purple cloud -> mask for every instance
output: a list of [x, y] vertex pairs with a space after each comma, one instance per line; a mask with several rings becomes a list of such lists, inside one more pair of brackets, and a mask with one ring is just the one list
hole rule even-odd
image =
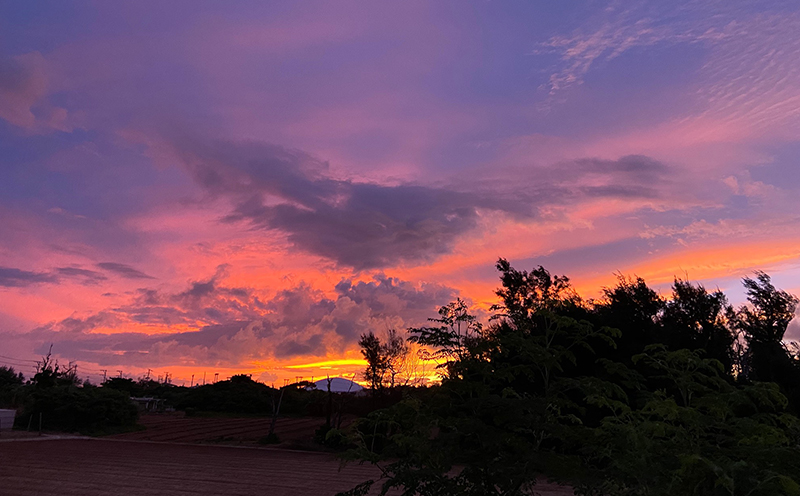
[[648, 157], [629, 156], [616, 160], [584, 159], [529, 169], [516, 183], [500, 191], [482, 188], [478, 177], [473, 184], [434, 187], [417, 184], [387, 185], [333, 177], [327, 164], [303, 152], [272, 145], [250, 142], [241, 143], [188, 140], [175, 141], [177, 153], [198, 184], [212, 195], [232, 199], [234, 210], [223, 218], [225, 222], [246, 222], [254, 227], [283, 232], [296, 247], [359, 270], [428, 262], [451, 251], [460, 236], [476, 228], [482, 211], [495, 211], [521, 219], [536, 219], [540, 207], [578, 201], [583, 198], [652, 198], [660, 195], [655, 183], [664, 183], [669, 167]]
[[[344, 280], [335, 286], [335, 296], [328, 297], [304, 284], [285, 290], [264, 301], [253, 288], [229, 287], [219, 281], [219, 273], [213, 278], [192, 283], [186, 291], [167, 293], [151, 289], [141, 289], [134, 294], [128, 304], [111, 308], [83, 317], [75, 316], [45, 325], [23, 334], [6, 334], [5, 338], [25, 341], [34, 352], [39, 353], [52, 342], [61, 357], [107, 365], [153, 366], [170, 363], [213, 364], [229, 366], [255, 359], [287, 359], [303, 356], [324, 356], [343, 352], [353, 347], [361, 333], [421, 325], [436, 312], [437, 307], [456, 298], [457, 292], [451, 288], [434, 284], [420, 286], [393, 278], [378, 276], [370, 282]], [[148, 334], [124, 329], [135, 329], [140, 326], [194, 327], [194, 330], [164, 334]]]
[[96, 264], [97, 267], [127, 279], [154, 279], [154, 277], [148, 275], [128, 265], [114, 262], [104, 262]]

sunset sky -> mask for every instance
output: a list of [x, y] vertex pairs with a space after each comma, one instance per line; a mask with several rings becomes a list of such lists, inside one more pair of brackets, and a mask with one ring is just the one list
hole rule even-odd
[[[33, 362], [51, 346], [59, 360], [79, 362], [79, 372], [97, 382], [105, 368], [109, 375], [173, 374], [174, 382], [244, 372], [268, 383], [298, 376], [351, 374], [359, 368], [358, 335], [421, 324], [458, 295], [482, 309], [491, 304], [498, 281], [494, 263], [501, 255], [523, 270], [541, 264], [553, 272], [568, 275], [584, 296], [594, 297], [620, 273], [640, 275], [666, 295], [675, 275], [725, 290], [734, 304], [743, 302], [740, 278], [762, 268], [779, 287], [800, 293], [800, 9], [796, 1], [580, 2], [527, 1], [355, 2], [63, 2], [0, 2], [0, 362], [31, 374]], [[800, 339], [800, 325], [788, 337]]]

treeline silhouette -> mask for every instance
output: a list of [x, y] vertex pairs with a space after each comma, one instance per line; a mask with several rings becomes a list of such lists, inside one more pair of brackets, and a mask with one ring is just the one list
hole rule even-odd
[[21, 428], [40, 430], [54, 430], [99, 435], [122, 431], [134, 428], [138, 418], [138, 410], [126, 393], [113, 388], [96, 386], [80, 379], [74, 366], [63, 367], [54, 359], [50, 351], [36, 365], [36, 372], [27, 382], [22, 373], [17, 373], [12, 367], [0, 366], [0, 407], [17, 409], [16, 425]]
[[[553, 275], [541, 266], [528, 272], [515, 269], [502, 258], [496, 264], [500, 276], [499, 301], [487, 326], [481, 325], [461, 299], [443, 307], [430, 326], [409, 329], [411, 342], [421, 345], [440, 362], [441, 385], [408, 390], [405, 398], [394, 406], [371, 413], [357, 422], [351, 441], [357, 445], [346, 457], [378, 464], [382, 469], [381, 494], [393, 489], [407, 495], [530, 495], [538, 476], [570, 484], [579, 495], [800, 495], [800, 432], [797, 414], [800, 409], [800, 363], [796, 352], [782, 340], [799, 302], [795, 296], [775, 288], [767, 274], [759, 272], [743, 281], [749, 303], [734, 309], [723, 293], [677, 278], [668, 297], [662, 297], [640, 278], [619, 276], [616, 286], [604, 290], [602, 299], [586, 300], [574, 290], [567, 277]], [[345, 495], [367, 494], [376, 481], [366, 481]], [[364, 376], [382, 368], [371, 363]], [[362, 345], [381, 346], [362, 336]]]
[[[336, 448], [345, 437], [339, 430], [344, 419], [366, 414], [378, 407], [394, 403], [400, 398], [397, 394], [390, 394], [377, 403], [368, 397], [357, 397], [353, 394], [334, 394], [324, 389], [318, 391], [310, 381], [300, 381], [275, 388], [254, 380], [248, 375], [235, 375], [224, 381], [189, 387], [154, 380], [146, 376], [135, 379], [120, 377], [109, 378], [98, 386], [79, 378], [74, 367], [62, 367], [49, 353], [36, 364], [36, 373], [28, 379], [10, 367], [0, 365], [0, 407], [17, 409], [16, 428], [66, 432], [78, 432], [91, 435], [107, 435], [136, 429], [140, 411], [130, 398], [158, 398], [160, 410], [181, 410], [188, 416], [251, 416], [276, 418], [280, 416], [310, 416], [325, 419], [317, 435], [319, 444]], [[335, 438], [332, 442], [324, 437], [333, 429]], [[279, 442], [278, 436], [274, 434], [267, 443]]]

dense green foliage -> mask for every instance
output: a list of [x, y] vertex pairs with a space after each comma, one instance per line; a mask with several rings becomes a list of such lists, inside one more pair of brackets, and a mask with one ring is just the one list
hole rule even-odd
[[17, 373], [13, 367], [0, 366], [0, 408], [6, 408], [14, 405], [19, 389], [24, 384], [24, 378], [22, 373]]
[[25, 395], [23, 411], [17, 421], [26, 422], [31, 419], [33, 427], [38, 427], [38, 420], [41, 413], [44, 429], [67, 432], [102, 433], [133, 427], [138, 420], [138, 411], [127, 394], [112, 389], [91, 386], [64, 385], [44, 388], [36, 388]]
[[256, 381], [245, 375], [237, 375], [228, 380], [191, 388], [178, 388], [171, 397], [176, 408], [190, 412], [208, 412], [271, 416], [276, 410], [280, 401], [280, 413], [286, 415], [324, 415], [327, 402], [325, 392], [304, 389], [311, 384], [305, 381], [286, 386], [280, 390]]
[[[516, 271], [502, 258], [498, 263], [502, 283], [495, 315], [487, 328], [478, 325], [462, 301], [443, 307], [434, 326], [410, 330], [414, 341], [431, 347], [444, 360], [441, 385], [412, 395], [393, 407], [372, 413], [358, 423], [350, 457], [375, 463], [383, 469], [382, 490], [400, 489], [403, 494], [446, 495], [528, 494], [539, 475], [570, 484], [582, 495], [800, 495], [800, 430], [795, 413], [800, 405], [790, 402], [800, 366], [780, 343], [796, 304], [794, 297], [774, 288], [765, 274], [745, 280], [750, 305], [734, 311], [721, 292], [708, 293], [703, 287], [676, 280], [670, 300], [661, 297], [640, 279], [620, 278], [617, 286], [606, 290], [603, 301], [585, 302], [572, 289], [566, 277], [554, 277], [541, 267], [530, 272]], [[349, 494], [364, 494], [371, 484], [367, 482]]]
[[109, 388], [99, 388], [78, 380], [72, 367], [63, 368], [47, 354], [37, 366], [37, 371], [29, 382], [25, 383], [21, 374], [17, 374], [11, 368], [0, 368], [0, 402], [4, 407], [18, 409], [17, 423], [24, 426], [28, 425], [37, 430], [41, 424], [42, 429], [69, 432], [96, 433], [128, 429], [135, 426], [138, 416], [137, 407], [131, 403], [128, 394]]
[[277, 391], [269, 386], [252, 380], [246, 376], [234, 376], [229, 380], [182, 390], [180, 395], [176, 400], [176, 407], [183, 410], [188, 409], [200, 411], [269, 415], [272, 411], [273, 403], [277, 401]]

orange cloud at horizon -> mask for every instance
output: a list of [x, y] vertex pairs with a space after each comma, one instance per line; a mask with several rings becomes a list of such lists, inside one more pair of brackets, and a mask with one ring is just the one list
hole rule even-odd
[[[624, 275], [635, 275], [641, 277], [652, 285], [671, 283], [675, 277], [687, 277], [691, 280], [706, 280], [747, 275], [755, 270], [774, 271], [794, 262], [800, 262], [800, 238], [780, 241], [772, 240], [737, 244], [729, 241], [726, 245], [719, 247], [692, 249], [687, 248], [674, 253], [626, 268], [621, 270]], [[613, 285], [616, 278], [612, 273], [606, 276], [583, 280], [573, 279], [576, 289], [581, 292], [597, 294], [601, 288]]]
[[363, 359], [335, 359], [333, 360], [328, 360], [310, 363], [284, 365], [283, 368], [290, 369], [313, 369], [317, 368], [322, 369], [327, 369], [335, 368], [339, 366], [364, 366], [368, 363]]

